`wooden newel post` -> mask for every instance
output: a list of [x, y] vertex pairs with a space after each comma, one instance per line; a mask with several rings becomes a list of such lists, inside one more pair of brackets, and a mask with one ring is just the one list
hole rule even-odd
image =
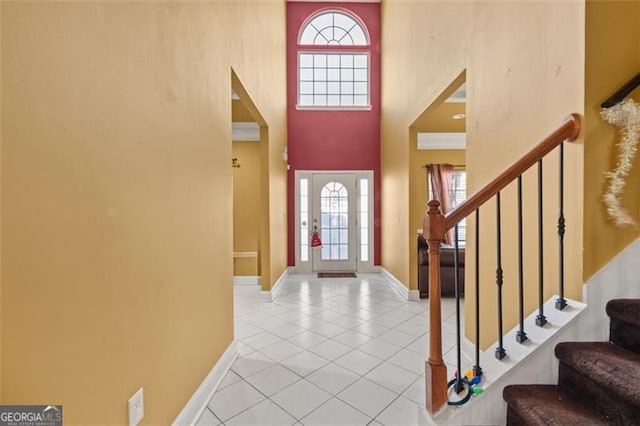
[[428, 204], [428, 210], [424, 217], [423, 224], [423, 235], [428, 243], [429, 267], [429, 299], [430, 321], [430, 352], [429, 357], [425, 364], [426, 396], [426, 408], [432, 414], [438, 411], [447, 401], [447, 369], [442, 356], [441, 309], [440, 249], [440, 245], [445, 236], [445, 218], [439, 208], [440, 202], [432, 199]]

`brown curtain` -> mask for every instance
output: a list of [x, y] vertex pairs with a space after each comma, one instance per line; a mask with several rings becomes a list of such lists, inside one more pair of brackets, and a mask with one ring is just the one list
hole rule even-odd
[[[430, 179], [431, 186], [434, 199], [440, 201], [440, 208], [442, 213], [446, 215], [452, 208], [452, 181], [454, 166], [450, 164], [429, 164], [427, 168], [428, 172], [428, 179]], [[451, 245], [454, 243], [453, 238], [453, 230], [448, 230], [445, 235], [445, 243]]]

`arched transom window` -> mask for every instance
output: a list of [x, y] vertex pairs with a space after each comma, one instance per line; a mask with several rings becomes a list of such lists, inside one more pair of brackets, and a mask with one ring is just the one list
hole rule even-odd
[[355, 108], [369, 107], [369, 39], [365, 26], [354, 17], [342, 11], [331, 10], [322, 12], [309, 20], [302, 27], [298, 41], [299, 48], [298, 57], [298, 105], [302, 107]]

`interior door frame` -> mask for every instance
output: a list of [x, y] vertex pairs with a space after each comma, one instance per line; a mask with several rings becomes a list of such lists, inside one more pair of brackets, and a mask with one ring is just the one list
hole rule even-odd
[[[313, 273], [312, 249], [308, 246], [306, 260], [301, 255], [301, 238], [302, 229], [301, 225], [300, 184], [301, 180], [306, 179], [308, 186], [308, 193], [311, 194], [312, 178], [314, 174], [352, 174], [356, 176], [356, 213], [357, 217], [356, 226], [356, 272], [375, 272], [374, 259], [374, 231], [374, 174], [373, 170], [296, 170], [294, 174], [295, 178], [294, 200], [295, 230], [294, 234], [295, 254], [295, 273]], [[365, 237], [367, 242], [366, 259], [362, 255], [361, 249], [362, 231], [360, 216], [362, 210], [362, 184], [364, 178], [367, 184], [367, 220], [368, 224]], [[309, 242], [311, 237], [312, 219], [309, 215], [308, 220], [307, 235], [303, 237]], [[307, 196], [307, 212], [311, 213], [311, 195]]]

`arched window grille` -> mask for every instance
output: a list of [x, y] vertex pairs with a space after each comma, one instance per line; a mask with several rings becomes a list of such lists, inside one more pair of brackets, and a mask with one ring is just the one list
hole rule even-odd
[[298, 40], [298, 105], [302, 107], [341, 108], [361, 108], [370, 106], [369, 75], [369, 52], [370, 44], [368, 34], [363, 24], [353, 16], [343, 11], [329, 10], [317, 14], [303, 25]]

